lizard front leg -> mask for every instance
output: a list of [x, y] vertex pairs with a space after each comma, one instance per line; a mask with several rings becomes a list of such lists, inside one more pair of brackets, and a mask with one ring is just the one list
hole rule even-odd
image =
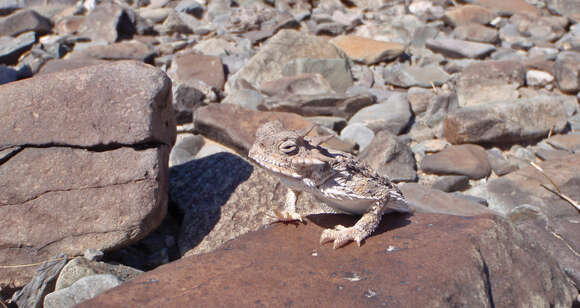
[[292, 190], [293, 189], [288, 189], [285, 202], [284, 210], [281, 212], [277, 210], [274, 210], [274, 213], [277, 219], [282, 222], [300, 221], [302, 222], [303, 220], [302, 216], [296, 212], [296, 207], [297, 195], [301, 192]]
[[321, 245], [328, 242], [334, 242], [333, 249], [341, 247], [351, 241], [355, 241], [359, 247], [361, 242], [373, 232], [380, 223], [385, 207], [385, 203], [378, 201], [374, 204], [373, 204], [355, 225], [348, 228], [338, 224], [334, 229], [325, 229], [322, 233], [320, 241]]

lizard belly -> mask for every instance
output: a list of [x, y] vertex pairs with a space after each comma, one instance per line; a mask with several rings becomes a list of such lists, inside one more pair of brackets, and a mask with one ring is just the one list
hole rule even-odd
[[316, 197], [328, 205], [340, 211], [351, 214], [360, 215], [364, 214], [377, 200], [373, 199], [357, 198], [357, 196], [350, 196], [342, 194], [337, 194], [330, 190], [323, 190], [315, 193]]

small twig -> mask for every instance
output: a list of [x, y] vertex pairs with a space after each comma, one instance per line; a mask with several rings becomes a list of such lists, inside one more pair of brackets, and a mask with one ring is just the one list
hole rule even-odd
[[70, 257], [65, 257], [61, 258], [53, 259], [35, 263], [30, 264], [14, 265], [0, 265], [0, 269], [17, 268], [26, 267], [35, 266], [54, 261], [66, 260]]
[[552, 185], [554, 186], [558, 193], [562, 193], [561, 192], [559, 188], [555, 183], [543, 170], [540, 166], [533, 162], [530, 162], [530, 164], [540, 172], [545, 178], [549, 180]]
[[550, 128], [549, 133], [547, 137], [548, 138], [550, 138], [552, 136], [553, 130], [553, 125], [552, 121], [553, 123], [551, 116], [550, 118]]
[[559, 192], [555, 191], [551, 189], [545, 185], [544, 184], [540, 184], [542, 187], [551, 192], [557, 195], [561, 198], [569, 203], [579, 211], [580, 211], [580, 205], [575, 201], [569, 197]]
[[571, 246], [568, 242], [557, 233], [551, 230], [549, 230], [551, 234], [562, 241], [576, 256], [580, 257], [580, 254], [572, 247]]
[[431, 81], [431, 85], [433, 90], [435, 94], [438, 94], [438, 91], [434, 84], [435, 83]]
[[575, 201], [571, 198], [563, 194], [559, 188], [556, 184], [544, 171], [541, 167], [533, 162], [529, 163], [540, 172], [553, 186], [556, 190], [555, 191], [547, 186], [543, 184], [539, 185], [558, 196], [569, 203], [579, 211], [580, 211], [580, 205]]

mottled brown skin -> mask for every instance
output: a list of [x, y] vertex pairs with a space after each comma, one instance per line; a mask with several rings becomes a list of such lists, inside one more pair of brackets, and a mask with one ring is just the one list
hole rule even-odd
[[349, 228], [339, 225], [332, 229], [325, 229], [321, 236], [321, 243], [334, 242], [334, 248], [340, 247], [351, 241], [355, 241], [358, 245], [373, 232], [380, 222], [383, 214], [392, 211], [411, 212], [400, 190], [389, 179], [378, 175], [350, 154], [337, 151], [331, 151], [320, 146], [323, 140], [319, 137], [306, 137], [309, 131], [292, 131], [285, 129], [280, 121], [271, 121], [260, 127], [256, 134], [256, 140], [249, 153], [249, 157], [276, 176], [289, 188], [283, 213], [275, 213], [280, 221], [303, 220], [295, 211], [296, 194], [302, 191], [310, 193], [337, 211], [362, 216], [356, 224]]

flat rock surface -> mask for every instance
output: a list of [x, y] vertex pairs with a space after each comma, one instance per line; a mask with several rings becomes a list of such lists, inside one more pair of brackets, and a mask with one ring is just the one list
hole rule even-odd
[[503, 60], [505, 61], [483, 61], [474, 63], [466, 67], [462, 72], [457, 81], [457, 93], [460, 106], [465, 106], [490, 103], [490, 102], [514, 99], [517, 99], [519, 95], [517, 89], [525, 84], [525, 67], [520, 61]]
[[[569, 308], [576, 290], [555, 263], [545, 252], [526, 243], [521, 235], [502, 219], [490, 216], [471, 217], [425, 214], [416, 214], [410, 218], [400, 215], [386, 215], [379, 229], [359, 247], [353, 244], [336, 251], [328, 245], [320, 246], [318, 242], [322, 228], [339, 223], [350, 225], [355, 219], [341, 215], [312, 215], [305, 225], [275, 225], [268, 229], [248, 234], [228, 243], [224, 248], [213, 253], [186, 258], [158, 268], [77, 306], [80, 307], [113, 307], [124, 306], [157, 307], [174, 307], [187, 306], [193, 302], [201, 306], [246, 306], [261, 305], [270, 306], [289, 305], [306, 306], [336, 303], [341, 307], [370, 306], [424, 307], [444, 303], [449, 306], [462, 305], [484, 307], [525, 307], [537, 304]], [[512, 279], [524, 275], [528, 279]]]
[[282, 77], [282, 71], [285, 65], [290, 61], [297, 58], [340, 58], [339, 51], [324, 39], [306, 34], [293, 30], [282, 30], [265, 42], [258, 53], [241, 69], [228, 79], [226, 86], [226, 92], [234, 84], [237, 79], [243, 78], [251, 84], [257, 87], [264, 81], [269, 80], [273, 80]]
[[448, 114], [444, 121], [444, 137], [453, 144], [466, 143], [513, 142], [538, 138], [545, 136], [551, 131], [557, 133], [564, 130], [568, 122], [568, 118], [575, 112], [576, 104], [573, 98], [560, 96], [552, 97], [546, 95], [532, 98], [486, 104], [475, 105], [461, 108]]
[[[167, 107], [167, 96], [171, 94], [170, 86], [171, 82], [163, 72], [148, 65], [130, 61], [122, 61], [101, 66], [89, 66], [72, 72], [68, 71], [51, 75], [42, 75], [31, 79], [15, 82], [2, 86], [1, 93], [6, 104], [1, 105], [0, 122], [0, 134], [6, 136], [0, 140], [0, 149], [20, 145], [37, 145], [68, 144], [89, 147], [114, 144], [162, 143], [174, 144], [175, 128], [171, 120], [173, 111]], [[49, 103], [42, 99], [46, 93], [50, 93]], [[127, 78], [127, 76], [140, 76], [140, 78]], [[127, 91], [138, 94], [128, 96]], [[53, 91], [57, 86], [60, 91]]]
[[348, 57], [357, 62], [368, 64], [375, 64], [382, 61], [391, 60], [399, 56], [404, 50], [404, 45], [399, 43], [380, 41], [353, 35], [347, 35], [345, 36], [340, 36], [333, 39], [330, 42], [345, 53]]
[[489, 44], [479, 43], [447, 38], [442, 38], [438, 39], [428, 39], [425, 46], [435, 52], [437, 52], [452, 58], [482, 58], [488, 55], [496, 49], [493, 45]]
[[466, 144], [462, 145], [456, 145], [445, 148], [443, 151], [426, 156], [421, 162], [421, 169], [425, 172], [439, 174], [446, 174], [465, 175], [473, 179], [479, 179], [488, 176], [491, 172], [491, 168], [484, 148], [477, 145]]

